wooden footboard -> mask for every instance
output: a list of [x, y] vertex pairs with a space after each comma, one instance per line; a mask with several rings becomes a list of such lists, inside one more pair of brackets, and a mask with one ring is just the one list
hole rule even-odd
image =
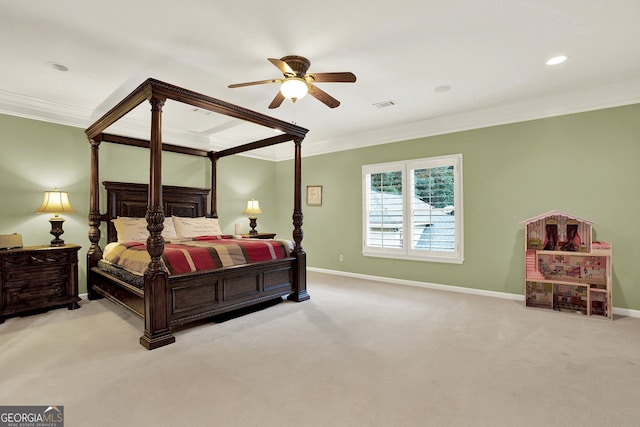
[[225, 268], [211, 272], [204, 272], [200, 274], [179, 275], [170, 277], [168, 289], [169, 295], [169, 325], [173, 326], [182, 324], [251, 305], [271, 299], [291, 294], [293, 290], [292, 277], [293, 258], [287, 258], [280, 260]]
[[[294, 284], [295, 258], [289, 257], [272, 261], [230, 267], [191, 274], [179, 275], [169, 277], [166, 299], [168, 305], [149, 304], [154, 313], [145, 313], [145, 295], [143, 291], [95, 267], [90, 269], [88, 285], [92, 298], [104, 297], [144, 318], [145, 314], [151, 318], [168, 318], [168, 323], [171, 328], [216, 315], [296, 293]], [[173, 342], [174, 338], [170, 333], [161, 333], [163, 343]], [[152, 349], [162, 345], [151, 345]]]

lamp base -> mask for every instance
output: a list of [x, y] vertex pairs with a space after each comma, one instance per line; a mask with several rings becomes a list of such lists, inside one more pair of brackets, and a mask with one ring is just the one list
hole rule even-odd
[[249, 231], [249, 235], [257, 235], [258, 233], [256, 229], [255, 229], [257, 225], [257, 217], [253, 216], [251, 216], [249, 217], [251, 230]]
[[64, 246], [65, 244], [64, 240], [59, 237], [64, 233], [62, 225], [65, 220], [60, 217], [53, 217], [48, 220], [51, 224], [51, 229], [50, 234], [54, 236], [54, 239], [50, 241], [50, 246], [55, 247], [60, 246]]

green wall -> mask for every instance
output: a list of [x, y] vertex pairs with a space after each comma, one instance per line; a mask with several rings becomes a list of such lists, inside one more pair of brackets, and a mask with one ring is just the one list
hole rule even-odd
[[43, 191], [52, 190], [55, 186], [69, 193], [70, 201], [77, 213], [61, 215], [65, 220], [63, 227], [65, 231], [61, 237], [67, 242], [86, 246], [87, 238], [89, 155], [89, 144], [80, 129], [32, 120], [0, 115], [0, 144], [2, 155], [0, 159], [0, 193], [2, 200], [0, 204], [0, 234], [22, 233], [24, 246], [48, 244], [53, 237], [49, 233], [50, 227], [48, 214], [34, 214], [42, 200]]
[[[218, 160], [218, 199], [217, 208], [223, 233], [234, 234], [236, 223], [242, 224], [244, 233], [249, 231], [249, 219], [243, 213], [248, 201], [253, 198], [259, 201], [263, 214], [259, 216], [257, 230], [262, 231], [270, 231], [276, 226], [275, 173], [275, 166], [274, 162], [239, 156], [230, 156]], [[109, 180], [146, 183], [149, 179], [149, 152], [145, 149], [114, 144], [104, 143], [100, 147], [100, 173], [101, 181]], [[209, 188], [210, 184], [211, 164], [209, 159], [167, 152], [163, 152], [163, 184]], [[102, 211], [106, 210], [104, 196], [101, 200]]]
[[[595, 222], [595, 238], [613, 243], [614, 306], [640, 310], [640, 289], [635, 282], [639, 254], [640, 228], [633, 223], [640, 215], [639, 189], [640, 169], [636, 164], [640, 154], [640, 105], [628, 106], [481, 129], [303, 158], [303, 185], [323, 185], [323, 205], [310, 207], [304, 204], [304, 245], [310, 267], [354, 273], [474, 288], [522, 295], [524, 268], [524, 233], [520, 221], [549, 210], [558, 209]], [[362, 257], [361, 253], [362, 227], [361, 165], [432, 156], [463, 153], [465, 262], [461, 265]], [[0, 188], [3, 201], [0, 205], [0, 234], [22, 232], [25, 245], [47, 244], [51, 239], [46, 215], [32, 214], [41, 201], [43, 191], [58, 187], [69, 192], [76, 214], [64, 216], [65, 241], [82, 245], [80, 268], [80, 293], [86, 292], [84, 258], [88, 244], [89, 145], [82, 129], [9, 116], [0, 115]], [[219, 210], [223, 232], [233, 233], [235, 223], [243, 224], [244, 232], [248, 231], [248, 219], [242, 212], [249, 198], [259, 199], [263, 212], [258, 218], [258, 230], [277, 232], [280, 238], [292, 236], [293, 161], [272, 162], [235, 156], [219, 160]], [[106, 143], [101, 145], [100, 180], [148, 182], [148, 152], [143, 149]], [[164, 184], [209, 187], [209, 160], [165, 152], [163, 166]]]
[[[524, 229], [520, 222], [541, 213], [556, 209], [593, 221], [596, 238], [613, 244], [613, 284], [614, 306], [640, 310], [640, 287], [636, 286], [639, 255], [640, 229], [635, 222], [640, 216], [639, 190], [640, 186], [640, 105], [628, 106], [461, 132], [303, 158], [303, 185], [323, 185], [323, 205], [319, 207], [304, 206], [303, 246], [308, 255], [308, 266], [331, 270], [519, 294], [523, 293], [524, 267]], [[361, 165], [441, 155], [463, 153], [464, 244], [465, 261], [462, 265], [363, 257], [362, 252], [362, 218]], [[292, 160], [277, 164], [278, 179], [291, 178]], [[279, 199], [286, 207], [291, 202], [288, 188], [279, 189]], [[338, 261], [341, 253], [345, 261]]]
[[[80, 293], [86, 293], [86, 279], [85, 259], [88, 246], [88, 219], [90, 172], [90, 148], [83, 129], [4, 115], [0, 115], [0, 145], [2, 152], [0, 159], [0, 234], [22, 233], [24, 246], [48, 245], [51, 239], [49, 216], [33, 213], [42, 201], [42, 192], [58, 187], [68, 193], [76, 214], [63, 215], [65, 221], [63, 238], [66, 242], [81, 245], [79, 269]], [[247, 216], [242, 214], [248, 199], [254, 197], [260, 201], [263, 212], [258, 221], [258, 229], [266, 231], [276, 228], [276, 197], [275, 166], [273, 162], [236, 156], [218, 160], [219, 176], [225, 178], [219, 185], [218, 209], [223, 232], [234, 233], [234, 223], [242, 223], [245, 233], [249, 228]], [[149, 179], [149, 157], [148, 150], [103, 142], [100, 147], [100, 181], [121, 181], [147, 183]], [[210, 163], [208, 159], [164, 152], [163, 157], [163, 184], [209, 188], [210, 183]], [[100, 200], [102, 213], [106, 211], [106, 201], [103, 193]], [[103, 226], [103, 244], [106, 232]]]

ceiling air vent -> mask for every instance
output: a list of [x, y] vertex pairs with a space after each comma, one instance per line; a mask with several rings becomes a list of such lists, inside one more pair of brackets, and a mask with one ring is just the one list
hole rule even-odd
[[396, 102], [391, 100], [386, 100], [388, 101], [377, 102], [379, 103], [374, 103], [373, 105], [378, 108], [384, 108], [394, 106], [398, 104]]
[[211, 111], [195, 107], [190, 111], [204, 115], [211, 115], [212, 113]]

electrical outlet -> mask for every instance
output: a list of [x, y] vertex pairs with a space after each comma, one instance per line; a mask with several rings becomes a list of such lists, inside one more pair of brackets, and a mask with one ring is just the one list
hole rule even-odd
[[344, 261], [344, 257], [343, 254], [340, 254], [339, 257], [339, 261], [342, 262]]

